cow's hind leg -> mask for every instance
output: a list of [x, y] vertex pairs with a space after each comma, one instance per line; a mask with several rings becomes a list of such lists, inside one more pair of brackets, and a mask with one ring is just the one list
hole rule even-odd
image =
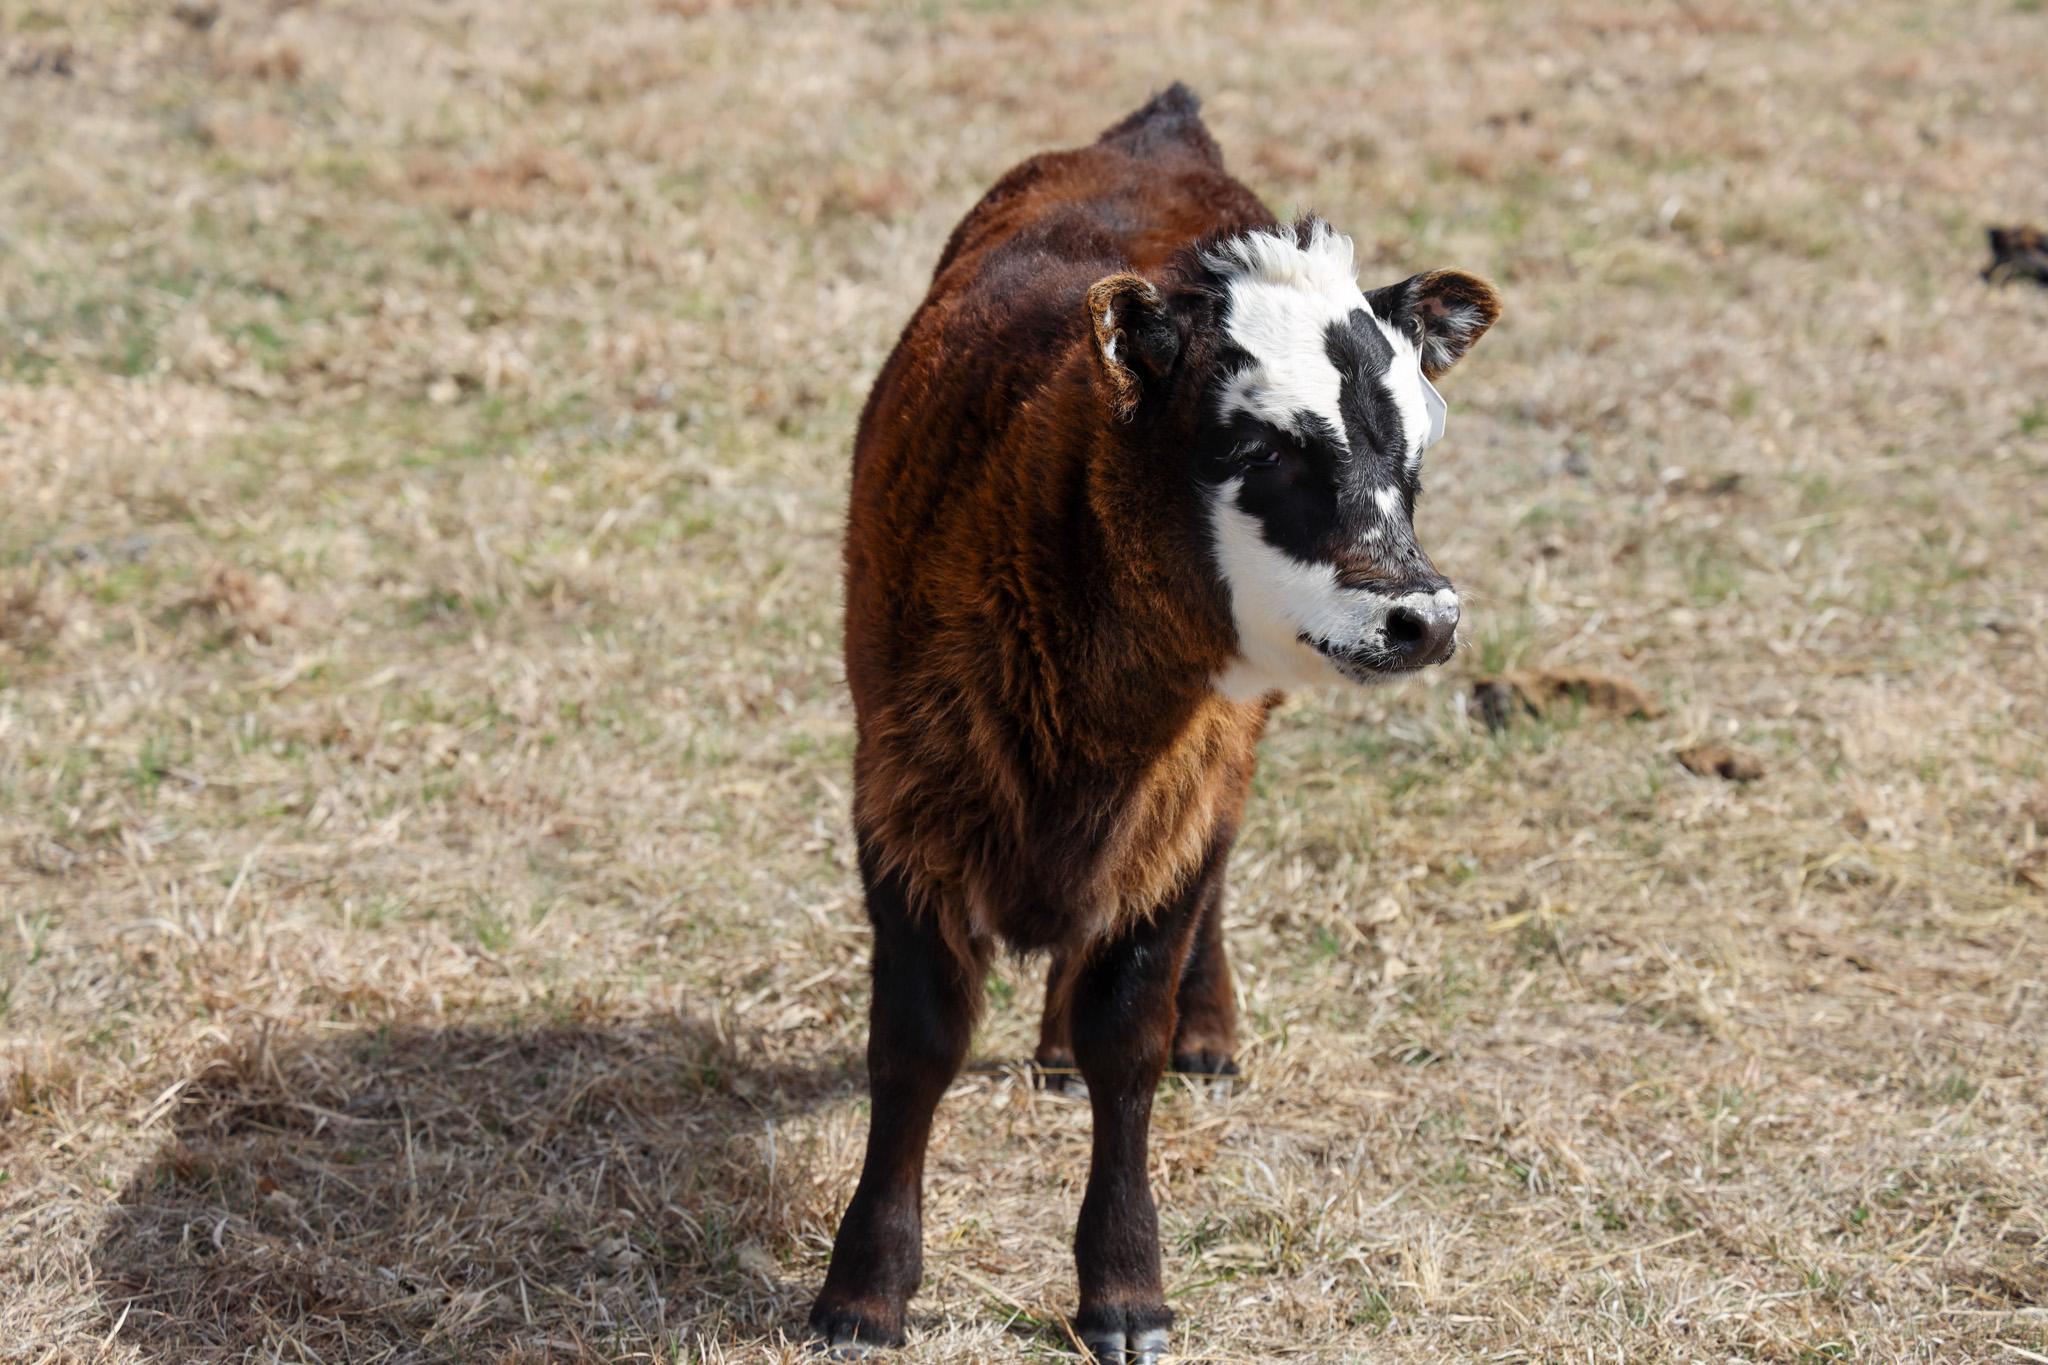
[[[1168, 1068], [1175, 1073], [1209, 1076], [1236, 1076], [1235, 1049], [1237, 1019], [1233, 985], [1222, 933], [1223, 867], [1220, 859], [1197, 884], [1201, 914], [1177, 993], [1177, 1024]], [[1071, 1041], [1070, 1012], [1076, 973], [1075, 959], [1066, 954], [1054, 954], [1047, 973], [1044, 1010], [1034, 1060], [1041, 1083], [1049, 1089], [1076, 1091], [1080, 1089]]]
[[1174, 1036], [1176, 995], [1200, 915], [1199, 884], [1090, 954], [1075, 973], [1069, 1013], [1073, 1052], [1089, 1092], [1093, 1121], [1092, 1163], [1077, 1225], [1075, 1248], [1080, 1294], [1075, 1332], [1104, 1365], [1151, 1365], [1164, 1350], [1172, 1316], [1164, 1301], [1156, 1211], [1146, 1175], [1149, 1122], [1155, 1089], [1166, 1065]]
[[1052, 956], [1047, 973], [1039, 1041], [1033, 1057], [1038, 1079], [1048, 1090], [1077, 1091], [1079, 1087], [1069, 1027], [1070, 1000], [1075, 978], [1076, 959], [1071, 954], [1055, 952]]
[[841, 1222], [824, 1286], [810, 1311], [810, 1326], [840, 1358], [861, 1354], [870, 1346], [902, 1344], [907, 1301], [920, 1282], [922, 1177], [929, 1134], [938, 1102], [965, 1060], [987, 963], [985, 954], [955, 952], [939, 929], [940, 907], [913, 915], [899, 877], [884, 871], [865, 849], [862, 860], [869, 915], [874, 927], [871, 1018], [868, 1051], [871, 1109], [866, 1155], [858, 1186]]
[[1172, 1071], [1185, 1074], [1219, 1076], [1235, 1075], [1236, 1011], [1232, 981], [1222, 933], [1223, 870], [1220, 858], [1215, 866], [1206, 870], [1201, 887], [1200, 918], [1177, 995], [1177, 1022], [1170, 1063]]

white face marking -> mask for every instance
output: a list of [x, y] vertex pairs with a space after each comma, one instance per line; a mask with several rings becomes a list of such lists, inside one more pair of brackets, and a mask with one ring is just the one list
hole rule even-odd
[[[1252, 361], [1224, 386], [1217, 401], [1222, 418], [1242, 410], [1284, 430], [1294, 430], [1303, 411], [1320, 417], [1347, 451], [1350, 445], [1340, 406], [1344, 377], [1329, 357], [1328, 328], [1363, 310], [1379, 328], [1393, 355], [1378, 381], [1401, 420], [1405, 449], [1396, 454], [1413, 472], [1439, 426], [1434, 418], [1417, 348], [1407, 336], [1372, 311], [1355, 280], [1351, 240], [1322, 228], [1304, 248], [1290, 234], [1256, 233], [1222, 246], [1211, 262], [1229, 274], [1225, 333]], [[1242, 478], [1229, 480], [1214, 491], [1211, 513], [1216, 556], [1228, 591], [1239, 640], [1238, 656], [1213, 682], [1219, 693], [1242, 701], [1268, 692], [1377, 676], [1359, 666], [1341, 666], [1302, 637], [1322, 641], [1335, 653], [1384, 649], [1388, 614], [1401, 607], [1435, 623], [1456, 616], [1458, 597], [1449, 589], [1394, 598], [1340, 584], [1334, 564], [1302, 562], [1265, 540], [1259, 521], [1236, 504]], [[1381, 550], [1411, 535], [1402, 492], [1388, 484], [1371, 492], [1379, 518], [1361, 537], [1360, 550]]]
[[1217, 559], [1230, 596], [1239, 654], [1214, 682], [1216, 691], [1236, 701], [1250, 701], [1271, 692], [1341, 681], [1367, 681], [1369, 676], [1341, 670], [1328, 654], [1303, 640], [1304, 635], [1322, 641], [1338, 652], [1382, 647], [1387, 617], [1398, 607], [1432, 619], [1457, 612], [1458, 596], [1449, 588], [1395, 598], [1340, 584], [1333, 564], [1303, 562], [1265, 541], [1258, 520], [1241, 509], [1236, 501], [1243, 479], [1229, 479], [1214, 492], [1211, 512]]
[[1225, 387], [1220, 401], [1223, 417], [1242, 409], [1284, 430], [1295, 431], [1298, 415], [1305, 411], [1322, 417], [1341, 445], [1348, 445], [1339, 406], [1343, 378], [1326, 353], [1325, 338], [1329, 325], [1347, 319], [1354, 306], [1341, 298], [1288, 285], [1247, 278], [1230, 285], [1227, 335], [1255, 360]]
[[1355, 279], [1352, 240], [1322, 227], [1303, 248], [1290, 235], [1255, 233], [1220, 247], [1214, 263], [1234, 274], [1227, 287], [1226, 335], [1254, 361], [1228, 383], [1218, 398], [1220, 417], [1242, 410], [1285, 430], [1295, 430], [1300, 412], [1319, 415], [1342, 447], [1348, 448], [1348, 437], [1339, 406], [1343, 377], [1328, 357], [1328, 328], [1362, 310], [1373, 319], [1394, 354], [1379, 382], [1401, 416], [1406, 449], [1400, 455], [1412, 467], [1418, 462], [1432, 426], [1417, 349], [1407, 336], [1372, 311]]
[[1400, 414], [1405, 441], [1409, 444], [1404, 458], [1411, 471], [1419, 468], [1424, 450], [1430, 442], [1433, 424], [1427, 393], [1431, 391], [1421, 369], [1419, 355], [1404, 335], [1399, 340], [1394, 359], [1385, 378], [1385, 387]]

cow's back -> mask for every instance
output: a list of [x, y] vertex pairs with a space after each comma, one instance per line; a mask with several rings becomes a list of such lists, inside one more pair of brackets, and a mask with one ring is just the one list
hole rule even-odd
[[930, 290], [903, 332], [870, 393], [857, 434], [848, 542], [849, 630], [862, 630], [860, 601], [870, 587], [896, 598], [942, 519], [942, 506], [972, 499], [980, 464], [995, 457], [1009, 423], [1077, 352], [1089, 329], [1085, 295], [1095, 281], [1125, 271], [1157, 278], [1177, 252], [1208, 234], [1273, 226], [1275, 219], [1253, 193], [1226, 172], [1191, 92], [1176, 83], [1086, 147], [1037, 155], [1004, 174], [955, 228], [941, 256]]
[[1084, 148], [1042, 154], [1016, 166], [991, 188], [953, 231], [934, 272], [932, 299], [958, 291], [998, 300], [1017, 298], [1007, 287], [1022, 279], [1036, 281], [1036, 305], [1075, 304], [1063, 310], [1076, 337], [1084, 330], [1080, 301], [1090, 282], [1121, 270], [1155, 277], [1178, 250], [1209, 233], [1273, 226], [1275, 219], [1257, 197], [1224, 170], [1220, 152], [1200, 118], [1198, 100], [1177, 83]]

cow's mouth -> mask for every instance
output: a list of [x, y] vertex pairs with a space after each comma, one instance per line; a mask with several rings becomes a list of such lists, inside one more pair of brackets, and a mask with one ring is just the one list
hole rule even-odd
[[1450, 642], [1435, 657], [1422, 657], [1398, 649], [1372, 645], [1340, 645], [1325, 639], [1304, 633], [1297, 638], [1322, 654], [1347, 680], [1365, 684], [1383, 682], [1403, 675], [1417, 673], [1442, 664], [1452, 657], [1456, 649], [1455, 640]]

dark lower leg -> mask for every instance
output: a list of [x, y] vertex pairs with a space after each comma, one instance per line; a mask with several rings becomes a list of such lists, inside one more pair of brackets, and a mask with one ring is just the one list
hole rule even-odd
[[1220, 866], [1204, 885], [1201, 916], [1177, 996], [1177, 1024], [1170, 1064], [1175, 1072], [1210, 1075], [1234, 1075], [1238, 1069], [1234, 1063], [1236, 1015], [1233, 987], [1222, 932], [1223, 875]]
[[934, 920], [939, 908], [914, 917], [894, 877], [884, 874], [868, 879], [869, 912], [875, 931], [870, 1037], [868, 1048], [871, 1113], [865, 1160], [858, 1186], [839, 1227], [826, 1282], [811, 1310], [810, 1325], [832, 1345], [901, 1343], [906, 1303], [921, 1279], [921, 1192], [926, 1147], [936, 1106], [966, 1056], [986, 959], [961, 960], [947, 945]]
[[1163, 1349], [1172, 1315], [1164, 1303], [1156, 1213], [1147, 1176], [1147, 1149], [1152, 1098], [1167, 1061], [1175, 1023], [1175, 997], [1199, 912], [1191, 893], [1095, 953], [1075, 975], [1069, 1017], [1076, 1062], [1089, 1090], [1094, 1126], [1090, 1174], [1077, 1225], [1075, 1249], [1080, 1292], [1076, 1331], [1102, 1361], [1117, 1363], [1150, 1361]]

